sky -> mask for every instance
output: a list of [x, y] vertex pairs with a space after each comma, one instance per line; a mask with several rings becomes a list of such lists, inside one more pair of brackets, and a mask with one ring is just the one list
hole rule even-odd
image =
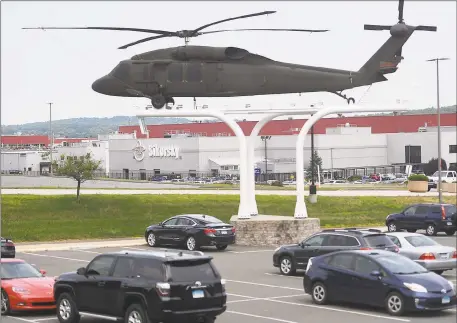
[[[192, 38], [190, 44], [212, 46], [237, 46], [278, 61], [357, 71], [390, 36], [388, 31], [364, 31], [363, 24], [396, 24], [398, 15], [398, 1], [344, 1], [246, 2], [207, 2], [111, 1], [49, 2], [1, 1], [1, 124], [8, 125], [50, 120], [48, 102], [53, 102], [52, 115], [53, 120], [77, 117], [108, 117], [118, 115], [132, 115], [149, 104], [149, 99], [111, 97], [94, 92], [91, 87], [93, 81], [111, 71], [119, 61], [140, 53], [162, 48], [180, 46], [185, 43], [179, 38], [168, 38], [151, 41], [123, 50], [116, 49], [121, 45], [146, 37], [144, 33], [85, 30], [22, 30], [21, 27], [62, 26], [91, 26], [128, 27], [172, 30], [192, 29], [217, 20], [267, 10], [276, 10], [276, 14], [233, 21], [211, 27], [206, 30], [238, 28], [281, 28], [330, 29], [328, 33], [264, 32], [237, 32], [213, 34]], [[419, 109], [436, 106], [436, 65], [425, 60], [444, 56], [451, 59], [440, 64], [440, 96], [441, 106], [456, 104], [456, 1], [404, 1], [404, 21], [411, 25], [436, 25], [438, 32], [415, 32], [403, 48], [404, 59], [396, 73], [387, 76], [389, 81], [346, 91], [361, 104], [391, 105], [400, 99], [407, 107]], [[335, 105], [345, 104], [344, 100], [331, 93], [314, 93], [228, 98], [197, 98], [197, 105], [208, 105], [209, 109], [226, 110], [243, 110], [248, 103], [253, 109], [308, 107], [312, 104]], [[193, 109], [193, 98], [176, 98], [176, 104], [182, 104], [185, 109]], [[241, 118], [259, 119], [256, 115]]]

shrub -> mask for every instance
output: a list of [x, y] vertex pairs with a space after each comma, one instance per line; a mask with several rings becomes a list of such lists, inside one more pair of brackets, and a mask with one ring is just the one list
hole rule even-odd
[[362, 180], [362, 177], [357, 175], [355, 175], [348, 177], [347, 181], [348, 180], [350, 182], [352, 182]]
[[428, 183], [428, 177], [426, 175], [420, 174], [414, 174], [409, 176], [408, 181], [427, 181]]
[[275, 181], [271, 183], [271, 186], [282, 187], [283, 187], [283, 184], [279, 181]]

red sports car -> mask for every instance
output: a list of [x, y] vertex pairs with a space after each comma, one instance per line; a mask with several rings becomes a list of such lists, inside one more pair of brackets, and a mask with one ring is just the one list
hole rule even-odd
[[34, 267], [23, 260], [19, 259], [6, 259], [2, 258], [0, 261], [1, 266], [1, 314], [4, 315], [14, 311], [39, 310], [51, 310], [56, 308], [55, 302], [53, 294], [54, 278], [44, 276], [46, 272], [42, 270], [38, 270]]

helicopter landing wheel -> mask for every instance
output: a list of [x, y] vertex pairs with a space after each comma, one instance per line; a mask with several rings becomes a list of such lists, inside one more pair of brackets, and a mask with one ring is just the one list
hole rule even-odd
[[341, 93], [342, 92], [331, 92], [346, 100], [348, 104], [351, 104], [351, 101], [354, 105], [355, 103], [355, 99], [351, 97], [348, 98], [346, 95]]
[[157, 95], [156, 95], [151, 98], [151, 102], [152, 106], [156, 109], [161, 109], [165, 106], [167, 102], [164, 96], [159, 94]]
[[352, 104], [355, 104], [355, 99], [351, 97], [349, 98], [347, 98], [347, 102], [349, 106], [350, 105], [352, 101]]
[[165, 97], [166, 102], [167, 106], [168, 104], [173, 105], [175, 105], [175, 101], [173, 97]]

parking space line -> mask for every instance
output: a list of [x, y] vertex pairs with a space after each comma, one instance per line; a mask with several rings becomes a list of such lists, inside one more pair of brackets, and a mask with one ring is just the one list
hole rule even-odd
[[71, 251], [75, 251], [84, 253], [97, 254], [103, 254], [99, 252], [85, 250], [76, 248], [74, 249], [70, 249]]
[[274, 252], [274, 250], [252, 250], [248, 251], [225, 251], [229, 253], [240, 254], [250, 253], [267, 252]]
[[[263, 300], [269, 300], [278, 299], [295, 297], [302, 296], [308, 296], [304, 294], [293, 294], [295, 295], [278, 296], [266, 298], [253, 298], [249, 297], [248, 299], [238, 300], [231, 301], [227, 301], [227, 303], [235, 303], [252, 301]], [[238, 295], [236, 296], [243, 297], [247, 297], [249, 296]]]
[[228, 296], [240, 297], [245, 298], [252, 299], [256, 299], [258, 298], [254, 297], [243, 295], [228, 293], [225, 294]]
[[75, 261], [88, 263], [91, 261], [86, 260], [71, 258], [57, 256], [47, 255], [38, 254], [25, 252], [20, 252], [20, 254], [30, 255], [34, 256], [50, 258], [53, 258], [66, 260]]
[[356, 311], [346, 310], [335, 308], [324, 306], [315, 305], [290, 302], [273, 299], [266, 299], [266, 301], [268, 301], [285, 304], [298, 306], [309, 307], [325, 310], [340, 312], [358, 315], [389, 320], [392, 320], [405, 322], [409, 322], [412, 320], [406, 319], [393, 317], [391, 316], [387, 316], [372, 314], [361, 312]]
[[233, 311], [229, 311], [231, 310], [225, 312], [228, 313], [240, 315], [252, 317], [257, 318], [270, 320], [279, 322], [288, 323], [297, 323], [297, 322], [280, 319], [275, 318], [271, 317], [268, 317], [251, 314], [241, 312]]
[[233, 280], [226, 279], [227, 282], [231, 282], [236, 283], [245, 284], [259, 286], [274, 288], [286, 289], [290, 290], [294, 290], [303, 291], [303, 289], [297, 288], [288, 287], [275, 285], [266, 284], [250, 282], [243, 281]]
[[[13, 316], [6, 316], [9, 318], [15, 319], [26, 322], [32, 323], [36, 322], [34, 320], [30, 320], [19, 317]], [[5, 317], [4, 315], [3, 317]]]
[[288, 278], [303, 279], [303, 277], [295, 276], [290, 276], [278, 274], [268, 273], [263, 273], [266, 275], [273, 276], [277, 276], [281, 277]]
[[126, 247], [120, 247], [123, 249], [135, 250], [144, 251], [148, 251], [148, 249], [142, 248]]
[[44, 318], [35, 319], [34, 322], [45, 321], [51, 320], [53, 319], [57, 319], [57, 316], [54, 317]]

